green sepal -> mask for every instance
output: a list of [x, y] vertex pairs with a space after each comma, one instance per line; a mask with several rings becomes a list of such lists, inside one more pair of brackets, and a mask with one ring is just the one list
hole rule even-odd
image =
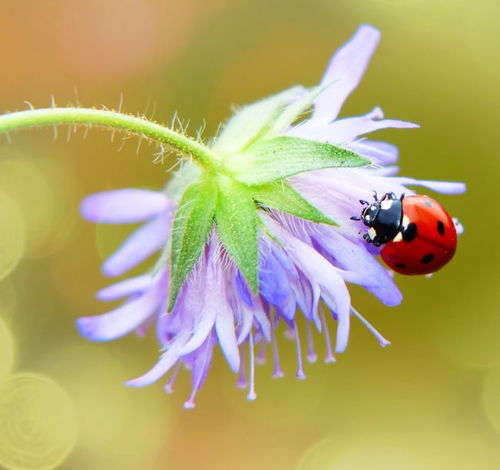
[[266, 135], [276, 120], [303, 88], [300, 86], [295, 86], [259, 101], [245, 106], [238, 110], [229, 120], [224, 126], [213, 147], [213, 150], [228, 154], [232, 154], [243, 150]]
[[254, 293], [258, 293], [258, 244], [257, 211], [254, 201], [250, 192], [244, 185], [228, 177], [220, 176], [218, 180], [218, 197], [215, 215], [218, 232], [222, 243]]
[[275, 120], [267, 135], [269, 137], [273, 137], [281, 132], [297, 120], [302, 115], [311, 109], [311, 106], [314, 101], [329, 85], [320, 85], [311, 89], [300, 98], [289, 104]]
[[236, 179], [247, 185], [257, 185], [281, 180], [299, 173], [326, 168], [349, 167], [358, 167], [371, 164], [370, 160], [349, 150], [326, 143], [286, 136], [282, 136], [256, 143], [246, 151], [235, 156], [228, 164], [227, 168]]
[[213, 223], [217, 199], [217, 187], [213, 179], [204, 174], [201, 181], [190, 185], [185, 190], [181, 198], [173, 221], [171, 241], [171, 278], [168, 311], [172, 310], [180, 290], [188, 275], [199, 258], [206, 243]]
[[257, 186], [251, 186], [250, 191], [255, 201], [264, 205], [316, 223], [321, 223], [338, 226], [336, 222], [328, 217], [305, 199], [289, 185], [283, 181]]

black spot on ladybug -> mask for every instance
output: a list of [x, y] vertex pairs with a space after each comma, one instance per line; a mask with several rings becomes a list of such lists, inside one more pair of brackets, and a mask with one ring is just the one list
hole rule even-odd
[[410, 223], [403, 232], [402, 235], [404, 241], [406, 242], [410, 242], [416, 238], [417, 234], [417, 225], [414, 223]]
[[431, 253], [428, 253], [421, 258], [420, 262], [424, 264], [427, 264], [431, 262], [435, 257], [435, 255]]
[[425, 200], [424, 203], [427, 207], [432, 207], [432, 203], [428, 200]]
[[437, 221], [437, 230], [440, 235], [444, 235], [445, 231], [445, 229], [444, 225], [442, 221]]
[[406, 265], [402, 263], [396, 263], [395, 266], [396, 267], [401, 269], [406, 268]]

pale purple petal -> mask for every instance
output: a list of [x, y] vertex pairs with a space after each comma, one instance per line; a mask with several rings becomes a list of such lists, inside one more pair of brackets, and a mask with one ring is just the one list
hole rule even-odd
[[297, 304], [308, 319], [314, 322], [318, 330], [321, 331], [321, 321], [318, 314], [318, 306], [321, 292], [317, 284], [313, 283], [301, 276], [297, 281], [292, 284], [297, 301]]
[[333, 266], [312, 247], [291, 235], [268, 216], [264, 216], [265, 224], [270, 230], [280, 241], [285, 247], [290, 257], [307, 278], [315, 282], [321, 287], [322, 297], [330, 308], [335, 312], [338, 317], [338, 321], [336, 351], [340, 353], [344, 351], [347, 345], [350, 321], [349, 317], [350, 313], [350, 296], [344, 281], [334, 266]]
[[251, 293], [246, 282], [242, 276], [239, 270], [238, 270], [235, 276], [235, 283], [238, 294], [241, 299], [247, 306], [252, 307]]
[[154, 277], [148, 274], [136, 277], [130, 278], [107, 287], [100, 290], [96, 293], [96, 297], [100, 300], [105, 301], [111, 301], [143, 291], [151, 287], [155, 281]]
[[256, 322], [259, 326], [262, 333], [266, 340], [266, 341], [271, 342], [271, 326], [268, 315], [266, 313], [263, 303], [265, 303], [265, 300], [262, 300], [258, 297], [254, 297], [254, 314]]
[[[232, 371], [236, 373], [238, 372], [240, 365], [240, 360], [239, 351], [237, 343], [234, 322], [234, 317], [230, 307], [225, 298], [219, 300], [217, 307], [217, 314], [215, 324], [215, 328], [221, 349]], [[224, 293], [219, 292], [219, 297], [224, 297]]]
[[400, 184], [414, 186], [422, 186], [437, 192], [445, 194], [461, 194], [466, 191], [466, 187], [465, 183], [459, 182], [432, 181], [430, 180], [421, 180], [405, 177], [394, 177], [389, 180]]
[[174, 315], [178, 315], [184, 317], [191, 316], [193, 320], [193, 324], [190, 328], [190, 335], [189, 339], [183, 347], [181, 351], [182, 356], [188, 354], [194, 351], [201, 346], [213, 328], [218, 311], [227, 304], [225, 297], [222, 297], [223, 285], [223, 278], [221, 270], [216, 266], [213, 260], [195, 278], [195, 282], [187, 287], [185, 293], [185, 299], [174, 311]]
[[180, 356], [180, 350], [188, 337], [184, 334], [180, 334], [171, 344], [167, 350], [162, 355], [153, 368], [145, 374], [135, 379], [125, 382], [125, 385], [133, 387], [140, 387], [152, 384], [168, 372], [169, 369], [176, 363]]
[[139, 297], [126, 303], [120, 307], [105, 314], [89, 317], [82, 317], [77, 320], [77, 327], [80, 333], [85, 337], [94, 341], [108, 341], [116, 339], [129, 333], [137, 328], [156, 312], [162, 302], [162, 293], [161, 289], [162, 283], [158, 283], [157, 287], [148, 291]]
[[344, 269], [356, 271], [360, 275], [361, 279], [357, 282], [363, 285], [376, 296], [385, 304], [389, 306], [395, 306], [400, 304], [402, 300], [402, 296], [398, 288], [387, 271], [366, 249], [361, 240], [355, 241], [349, 238], [349, 237], [334, 230], [322, 229], [314, 238], [321, 248], [331, 256], [336, 265]]
[[266, 255], [259, 272], [260, 293], [267, 301], [282, 310], [284, 315], [289, 319], [293, 318], [295, 307], [290, 300], [293, 295], [287, 274], [281, 265], [277, 261], [271, 253]]
[[338, 50], [332, 58], [322, 79], [321, 84], [329, 87], [316, 99], [313, 118], [324, 121], [330, 121], [336, 118], [345, 100], [358, 85], [375, 50], [379, 42], [380, 34], [378, 30], [371, 26], [367, 25], [361, 25], [352, 38]]
[[212, 334], [210, 334], [205, 341], [196, 352], [193, 360], [192, 371], [192, 380], [193, 388], [195, 391], [200, 389], [204, 383], [211, 365], [212, 358], [213, 354], [213, 343]]
[[311, 120], [288, 131], [286, 135], [305, 138], [311, 140], [333, 144], [348, 144], [358, 137], [381, 129], [390, 128], [419, 128], [418, 124], [399, 120], [383, 119], [383, 113], [381, 109], [377, 107], [365, 115], [356, 117], [341, 119], [333, 122], [329, 124], [317, 123]]
[[390, 176], [394, 176], [399, 173], [400, 169], [398, 166], [392, 165], [390, 166], [386, 166], [375, 168], [371, 170], [375, 176], [381, 176], [385, 177]]
[[399, 155], [399, 151], [397, 146], [385, 142], [366, 139], [353, 142], [346, 147], [354, 152], [355, 152], [370, 158], [373, 163], [384, 165], [390, 165], [397, 162]]
[[164, 213], [151, 220], [135, 231], [129, 236], [119, 249], [104, 262], [102, 268], [104, 274], [111, 277], [119, 276], [136, 266], [163, 247], [169, 238], [169, 235], [172, 213]]
[[98, 193], [89, 196], [84, 199], [81, 205], [81, 210], [83, 217], [90, 221], [102, 223], [134, 223], [146, 220], [164, 211], [172, 205], [168, 198], [163, 194], [159, 192], [139, 189], [122, 189]]
[[248, 307], [246, 304], [241, 304], [237, 307], [241, 317], [241, 321], [238, 325], [238, 330], [237, 343], [238, 345], [247, 339], [250, 333], [251, 329], [253, 325], [253, 321], [254, 317], [253, 310]]
[[183, 347], [181, 353], [183, 355], [188, 354], [200, 347], [207, 337], [214, 325], [216, 317], [218, 304], [216, 295], [206, 296], [206, 298], [211, 300], [205, 303], [203, 309], [198, 313], [197, 318], [192, 334], [189, 339]]

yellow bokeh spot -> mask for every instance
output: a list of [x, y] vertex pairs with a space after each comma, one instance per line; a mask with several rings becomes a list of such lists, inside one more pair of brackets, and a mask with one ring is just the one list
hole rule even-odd
[[77, 421], [73, 402], [65, 390], [52, 380], [44, 376], [28, 373], [20, 373], [11, 376], [0, 385], [0, 465], [9, 470], [47, 470], [55, 468], [66, 458], [73, 448], [77, 437]]
[[378, 438], [370, 439], [357, 438], [342, 436], [331, 436], [316, 443], [307, 450], [298, 463], [296, 470], [357, 470], [361, 469], [380, 470], [420, 470], [427, 467], [421, 463], [408, 447], [395, 436], [389, 439]]
[[76, 218], [74, 205], [76, 197], [75, 192], [76, 183], [72, 170], [52, 156], [46, 157], [38, 155], [34, 158], [9, 149], [9, 156], [16, 152], [15, 158], [2, 160], [0, 164], [0, 189], [14, 201], [19, 208], [24, 218], [26, 227], [26, 237], [25, 256], [38, 258], [46, 256], [57, 250], [73, 229]]
[[84, 468], [95, 469], [153, 468], [155, 459], [167, 442], [172, 428], [172, 419], [169, 407], [169, 397], [159, 388], [132, 389], [123, 385], [124, 381], [140, 374], [144, 368], [144, 358], [132, 356], [116, 350], [111, 354], [107, 354], [95, 344], [83, 344], [59, 350], [43, 360], [44, 369], [61, 378], [74, 401], [79, 419], [79, 437], [74, 456], [80, 461]]
[[15, 349], [14, 340], [12, 335], [7, 325], [4, 320], [0, 316], [0, 383], [4, 381], [5, 379], [10, 373], [13, 367], [15, 358]]
[[23, 255], [25, 243], [25, 224], [21, 213], [17, 205], [5, 194], [0, 191], [0, 280], [8, 276], [15, 268]]

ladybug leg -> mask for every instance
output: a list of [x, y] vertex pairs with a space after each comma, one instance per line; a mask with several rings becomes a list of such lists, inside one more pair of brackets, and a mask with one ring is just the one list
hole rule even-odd
[[359, 200], [360, 204], [365, 205], [370, 205], [370, 203], [368, 201], [364, 200]]
[[402, 193], [400, 197], [400, 199], [402, 202], [405, 196], [405, 193]]
[[373, 196], [375, 201], [377, 202], [379, 200], [378, 198], [377, 191], [375, 190], [373, 190]]
[[372, 241], [368, 234], [369, 233], [365, 233], [364, 235], [363, 233], [363, 239], [368, 243], [372, 243]]

